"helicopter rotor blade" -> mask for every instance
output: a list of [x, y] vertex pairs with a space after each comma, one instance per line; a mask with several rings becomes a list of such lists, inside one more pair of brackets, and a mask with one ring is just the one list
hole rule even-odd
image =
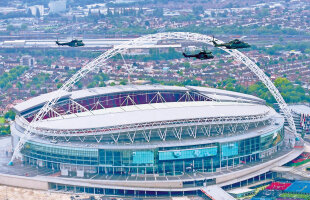
[[243, 36], [238, 39], [241, 40], [242, 40], [248, 36]]

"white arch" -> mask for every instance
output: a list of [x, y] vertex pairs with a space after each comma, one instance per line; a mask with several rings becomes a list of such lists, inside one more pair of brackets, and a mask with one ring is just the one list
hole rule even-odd
[[[165, 32], [163, 33], [151, 34], [134, 39], [117, 46], [105, 52], [82, 68], [68, 80], [58, 90], [55, 95], [51, 97], [35, 116], [33, 120], [29, 123], [24, 133], [14, 151], [11, 161], [12, 162], [17, 158], [21, 158], [20, 150], [21, 150], [25, 143], [32, 135], [31, 129], [35, 128], [34, 122], [40, 121], [51, 109], [56, 103], [59, 99], [62, 96], [73, 87], [73, 85], [77, 82], [87, 74], [95, 69], [100, 65], [104, 64], [108, 59], [133, 47], [138, 47], [150, 42], [156, 42], [162, 40], [173, 39], [178, 40], [186, 40], [205, 43], [213, 46], [212, 40], [214, 39], [210, 36], [196, 33], [184, 32]], [[278, 103], [286, 118], [290, 127], [292, 132], [297, 136], [295, 124], [293, 118], [289, 109], [283, 98], [277, 89], [265, 73], [252, 61], [246, 56], [242, 53], [235, 49], [231, 50], [221, 47], [219, 48], [231, 55], [237, 60], [245, 64], [264, 84], [267, 87]], [[219, 44], [223, 42], [218, 40]]]

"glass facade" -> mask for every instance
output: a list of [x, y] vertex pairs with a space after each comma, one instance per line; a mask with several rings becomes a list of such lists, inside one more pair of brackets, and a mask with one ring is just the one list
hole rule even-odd
[[177, 146], [171, 147], [148, 149], [128, 149], [124, 150], [120, 149], [115, 150], [107, 149], [83, 148], [67, 147], [56, 145], [44, 144], [33, 142], [27, 142], [22, 151], [24, 155], [25, 161], [34, 164], [41, 162], [46, 167], [60, 168], [59, 164], [68, 164], [74, 166], [90, 166], [96, 168], [96, 173], [103, 174], [147, 174], [170, 175], [181, 175], [187, 172], [192, 172], [196, 171], [205, 172], [213, 172], [222, 170], [224, 168], [233, 167], [260, 160], [262, 154], [272, 149], [276, 148], [273, 152], [277, 151], [277, 145], [281, 144], [283, 137], [283, 128], [258, 136], [236, 141], [213, 143], [202, 145]]
[[186, 159], [190, 159], [206, 157], [213, 156], [217, 155], [217, 146], [213, 147], [196, 149], [181, 150], [167, 151], [160, 151], [158, 160], [160, 161], [167, 160], [175, 160]]
[[53, 162], [58, 163], [63, 163], [83, 165], [98, 165], [98, 150], [96, 149], [84, 148], [73, 148], [54, 145], [36, 143], [34, 142], [27, 142], [24, 147], [25, 148], [21, 152], [32, 158], [35, 158], [40, 160]]
[[267, 149], [273, 147], [280, 141], [283, 139], [283, 134], [278, 134], [279, 130], [276, 131], [268, 133], [265, 134], [260, 136], [261, 143], [262, 149]]

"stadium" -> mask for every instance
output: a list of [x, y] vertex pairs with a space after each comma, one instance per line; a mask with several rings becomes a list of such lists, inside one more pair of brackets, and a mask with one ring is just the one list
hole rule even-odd
[[297, 132], [300, 134], [306, 134], [304, 135], [310, 134], [310, 106], [308, 105], [303, 104], [299, 105], [289, 105], [290, 110], [291, 108], [292, 115], [294, 119], [296, 126]]
[[[288, 134], [284, 127], [284, 117], [278, 113], [272, 108], [266, 105], [265, 101], [254, 96], [212, 88], [189, 86], [185, 87], [154, 85], [126, 85], [87, 89], [63, 93], [57, 102], [42, 120], [34, 122], [31, 129], [32, 137], [26, 142], [21, 151], [23, 166], [34, 166], [39, 169], [43, 168], [53, 172], [53, 176], [41, 177], [40, 181], [46, 183], [49, 190], [107, 195], [144, 197], [153, 196], [172, 196], [195, 195], [200, 194], [203, 187], [219, 187], [208, 192], [218, 192], [222, 188], [226, 190], [240, 187], [276, 177], [277, 173], [271, 170], [275, 167], [280, 166], [299, 156], [303, 149], [294, 147], [295, 137]], [[11, 127], [13, 147], [15, 147], [29, 123], [54, 93], [54, 91], [28, 100], [15, 106], [16, 118]]]

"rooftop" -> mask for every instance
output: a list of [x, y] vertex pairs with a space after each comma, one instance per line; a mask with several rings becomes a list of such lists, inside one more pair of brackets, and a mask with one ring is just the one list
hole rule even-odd
[[91, 112], [87, 112], [65, 115], [61, 117], [50, 118], [36, 123], [34, 125], [41, 128], [54, 129], [86, 129], [93, 128], [110, 127], [124, 125], [166, 121], [175, 120], [181, 120], [203, 118], [226, 117], [238, 117], [262, 115], [266, 114], [269, 112], [273, 112], [273, 109], [265, 105], [253, 104], [248, 103], [228, 102], [202, 101], [198, 101], [196, 102], [179, 102], [159, 103], [135, 105], [110, 108], [95, 110]]
[[310, 106], [304, 105], [289, 105], [289, 108], [294, 112], [298, 114], [303, 114], [310, 115]]
[[[89, 97], [98, 96], [108, 94], [126, 92], [151, 91], [184, 91], [182, 92], [191, 91], [195, 91], [216, 100], [221, 101], [234, 101], [253, 102], [263, 104], [265, 103], [265, 101], [257, 97], [250, 95], [229, 91], [211, 88], [199, 87], [190, 86], [184, 87], [174, 86], [152, 85], [128, 85], [124, 86], [118, 86], [100, 87], [69, 92], [62, 91], [61, 98], [69, 98], [74, 100], [81, 99]], [[13, 107], [17, 113], [22, 113], [30, 109], [41, 106], [57, 93], [58, 91], [53, 92], [44, 94], [30, 99]]]

